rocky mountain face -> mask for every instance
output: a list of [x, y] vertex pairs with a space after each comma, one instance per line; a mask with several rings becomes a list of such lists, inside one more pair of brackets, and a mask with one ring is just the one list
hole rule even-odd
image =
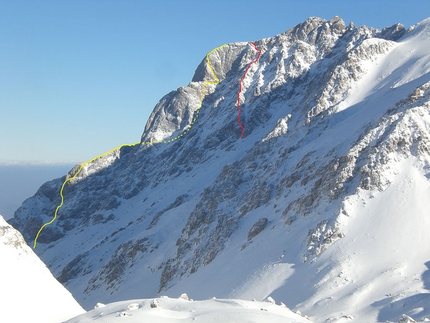
[[[412, 171], [420, 192], [429, 192], [430, 70], [428, 49], [430, 45], [430, 20], [426, 20], [407, 30], [400, 24], [381, 30], [346, 23], [337, 17], [328, 21], [318, 18], [311, 18], [282, 34], [254, 42], [261, 53], [260, 59], [252, 65], [243, 81], [241, 96], [241, 122], [246, 130], [241, 140], [236, 106], [240, 80], [249, 64], [258, 54], [249, 43], [232, 43], [214, 50], [198, 67], [190, 84], [168, 94], [159, 101], [147, 123], [141, 139], [142, 145], [122, 148], [87, 165], [64, 189], [65, 201], [55, 222], [42, 231], [35, 250], [55, 275], [87, 309], [99, 301], [117, 301], [125, 296], [140, 298], [163, 294], [175, 296], [184, 292], [201, 298], [213, 296], [263, 299], [273, 293], [289, 307], [308, 311], [313, 320], [348, 320], [347, 316], [397, 320], [402, 313], [387, 314], [379, 297], [372, 294], [353, 306], [343, 299], [360, 287], [374, 282], [378, 273], [362, 275], [345, 288], [338, 284], [337, 275], [355, 266], [351, 259], [333, 260], [353, 234], [350, 225], [370, 232], [384, 232], [378, 217], [382, 211], [374, 202], [384, 198], [402, 176]], [[28, 243], [32, 243], [39, 227], [50, 219], [61, 200], [58, 193], [62, 183], [79, 169], [78, 165], [64, 177], [46, 183], [16, 211], [12, 224], [22, 232]], [[393, 297], [397, 300], [416, 292], [405, 282]], [[350, 220], [360, 218], [363, 212], [371, 212], [371, 230], [365, 229], [369, 222]], [[426, 257], [412, 260], [420, 263], [415, 275], [425, 272]], [[327, 298], [332, 306], [310, 306]], [[427, 204], [419, 204], [414, 213], [420, 215]], [[429, 223], [417, 216], [416, 220], [424, 229]], [[402, 216], [394, 208], [393, 221]], [[380, 257], [394, 257], [385, 251]], [[391, 203], [401, 203], [398, 196]], [[364, 273], [373, 271], [363, 266]]]
[[24, 239], [20, 233], [12, 227], [0, 216], [0, 251], [1, 263], [0, 270], [1, 284], [0, 295], [1, 313], [2, 321], [7, 322], [33, 322], [56, 323], [62, 320], [68, 319], [76, 315], [83, 313], [84, 311], [74, 299], [70, 293], [60, 284], [55, 279], [46, 267], [27, 245]]

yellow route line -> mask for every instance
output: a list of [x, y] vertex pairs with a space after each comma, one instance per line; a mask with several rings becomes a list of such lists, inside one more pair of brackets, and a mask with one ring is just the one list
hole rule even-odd
[[200, 101], [198, 106], [193, 120], [189, 126], [186, 130], [176, 137], [168, 140], [157, 140], [148, 142], [137, 142], [133, 144], [125, 144], [121, 145], [102, 154], [86, 162], [83, 162], [80, 167], [77, 171], [73, 176], [66, 179], [63, 183], [61, 187], [59, 192], [61, 199], [61, 203], [57, 207], [54, 213], [54, 217], [48, 222], [42, 225], [36, 235], [34, 242], [33, 249], [35, 249], [37, 245], [37, 241], [42, 230], [47, 226], [51, 224], [56, 220], [59, 209], [63, 206], [64, 202], [63, 190], [64, 190], [66, 184], [76, 178], [76, 177], [83, 169], [86, 165], [90, 164], [96, 160], [121, 149], [123, 147], [133, 147], [139, 145], [151, 145], [159, 143], [170, 143], [175, 141], [187, 134], [197, 120], [207, 89], [207, 85], [212, 84], [218, 84], [219, 80], [212, 65], [211, 64], [209, 56], [214, 52], [227, 45], [225, 44], [215, 48], [206, 55], [206, 62], [210, 69], [215, 81], [204, 81], [203, 85], [203, 89], [200, 97]]

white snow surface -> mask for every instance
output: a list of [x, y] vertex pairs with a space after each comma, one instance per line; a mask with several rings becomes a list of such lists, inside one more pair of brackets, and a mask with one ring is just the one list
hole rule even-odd
[[82, 323], [97, 322], [112, 323], [119, 322], [140, 323], [144, 322], [159, 323], [181, 323], [190, 322], [211, 323], [215, 322], [224, 323], [242, 322], [253, 323], [284, 323], [288, 322], [305, 323], [311, 323], [311, 321], [304, 317], [291, 311], [282, 304], [278, 305], [274, 304], [269, 301], [264, 302], [227, 299], [211, 299], [200, 301], [190, 301], [165, 297], [161, 297], [156, 299], [144, 299], [125, 301], [99, 306], [93, 310], [67, 321], [66, 323]]
[[0, 215], [0, 257], [1, 261], [0, 268], [0, 322], [11, 323], [22, 323], [26, 322], [39, 323], [58, 323], [68, 319], [81, 313], [85, 312], [72, 296], [52, 275], [48, 269], [26, 244], [21, 234], [13, 228]]
[[423, 320], [430, 317], [430, 278], [430, 237], [429, 233], [430, 221], [428, 214], [430, 207], [430, 183], [416, 167], [414, 159], [410, 158], [393, 166], [398, 174], [394, 176], [392, 184], [382, 193], [361, 192], [344, 203], [347, 214], [340, 218], [341, 229], [345, 237], [337, 241], [311, 264], [313, 277], [320, 277], [313, 286], [315, 292], [297, 307], [311, 317], [316, 315], [337, 322], [347, 321], [351, 318], [358, 322], [373, 321], [384, 322], [404, 314]]

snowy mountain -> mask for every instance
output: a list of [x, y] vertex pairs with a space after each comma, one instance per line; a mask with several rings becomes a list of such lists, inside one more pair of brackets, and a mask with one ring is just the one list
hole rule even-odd
[[0, 272], [1, 281], [0, 296], [0, 310], [1, 322], [16, 323], [29, 322], [52, 323], [58, 323], [85, 312], [74, 299], [70, 293], [54, 278], [47, 268], [26, 244], [21, 234], [13, 228], [0, 216], [0, 255], [1, 259]]
[[[151, 298], [161, 295], [176, 297], [185, 291], [196, 300], [210, 297], [263, 300], [269, 295], [318, 322], [369, 321], [398, 320], [403, 313], [418, 319], [429, 317], [430, 220], [427, 213], [430, 208], [430, 140], [430, 18], [406, 30], [400, 23], [383, 30], [348, 24], [336, 17], [329, 21], [311, 18], [280, 35], [250, 43], [234, 43], [216, 48], [199, 65], [190, 84], [168, 94], [159, 101], [148, 121], [139, 145], [121, 148], [83, 165], [77, 165], [64, 177], [46, 183], [17, 210], [11, 222], [31, 245], [42, 224], [50, 221], [61, 200], [59, 191], [66, 178], [70, 179], [63, 189], [64, 204], [59, 211], [57, 220], [42, 231], [35, 251], [82, 305], [89, 310], [98, 302], [110, 302], [133, 298]], [[242, 140], [238, 114], [245, 133]], [[239, 96], [241, 112], [236, 107]]]

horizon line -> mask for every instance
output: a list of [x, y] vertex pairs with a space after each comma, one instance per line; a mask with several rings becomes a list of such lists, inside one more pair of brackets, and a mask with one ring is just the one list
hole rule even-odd
[[80, 161], [63, 161], [41, 160], [0, 160], [0, 166], [50, 166], [75, 165], [80, 163]]

